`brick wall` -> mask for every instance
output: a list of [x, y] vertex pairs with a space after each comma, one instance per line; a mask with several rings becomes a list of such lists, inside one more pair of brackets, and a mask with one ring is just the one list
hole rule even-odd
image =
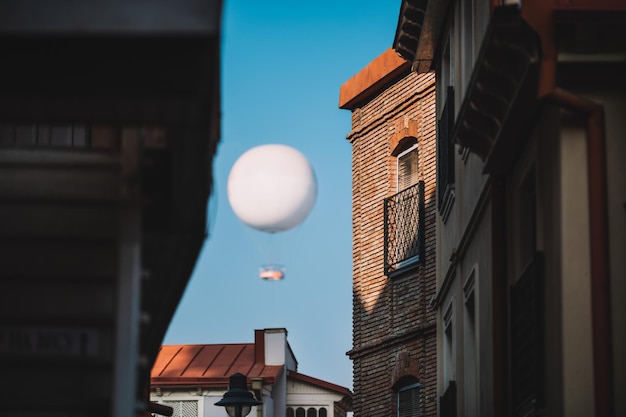
[[[436, 164], [434, 75], [410, 73], [396, 80], [359, 107], [352, 108], [352, 130], [347, 137], [352, 145], [353, 207], [353, 349], [348, 353], [353, 361], [354, 377], [354, 417], [396, 416], [396, 399], [392, 385], [408, 373], [418, 378], [422, 386], [422, 404], [426, 416], [436, 416], [437, 405], [436, 386], [436, 313], [427, 305], [435, 293], [436, 278], [435, 233], [436, 200], [435, 195]], [[391, 155], [396, 143], [393, 139], [403, 120], [416, 122], [418, 144], [420, 178], [425, 184], [425, 240], [426, 255], [425, 262], [415, 269], [391, 278], [384, 275], [384, 222], [383, 199], [397, 193], [396, 174], [396, 157]]]

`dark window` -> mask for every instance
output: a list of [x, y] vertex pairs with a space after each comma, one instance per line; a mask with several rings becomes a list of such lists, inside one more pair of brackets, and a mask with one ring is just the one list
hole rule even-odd
[[89, 147], [89, 128], [84, 125], [56, 125], [35, 124], [31, 125], [0, 125], [0, 147], [43, 147], [66, 148], [85, 148]]
[[305, 409], [302, 407], [298, 407], [296, 410], [296, 417], [305, 417], [306, 411], [305, 413]]
[[318, 412], [319, 412], [319, 417], [327, 417], [327, 409], [323, 407], [321, 407]]
[[288, 407], [287, 410], [286, 417], [294, 417], [294, 409], [292, 407]]
[[456, 385], [455, 381], [449, 381], [448, 386], [444, 394], [440, 399], [440, 413], [441, 417], [456, 417], [456, 411], [457, 407], [456, 400]]
[[422, 417], [420, 398], [420, 384], [413, 384], [408, 386], [403, 387], [398, 390], [398, 413], [397, 417]]
[[543, 258], [541, 253], [537, 252], [516, 283], [511, 289], [511, 384], [512, 403], [515, 416], [533, 415], [544, 406], [544, 344], [544, 331], [543, 324], [545, 319], [544, 312], [543, 281]]
[[316, 409], [311, 407], [312, 408], [308, 408], [307, 413], [307, 417], [317, 417], [317, 411]]
[[437, 142], [437, 178], [438, 200], [438, 209], [440, 214], [444, 215], [447, 211], [451, 203], [453, 186], [455, 179], [454, 143], [452, 135], [452, 131], [454, 126], [454, 91], [453, 87], [449, 86], [446, 93], [447, 97], [438, 123]]

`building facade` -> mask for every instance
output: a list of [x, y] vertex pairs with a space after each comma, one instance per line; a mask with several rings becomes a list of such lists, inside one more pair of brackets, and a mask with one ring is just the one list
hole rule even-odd
[[437, 81], [438, 158], [437, 209], [437, 287], [432, 306], [437, 312], [438, 391], [440, 416], [626, 416], [626, 343], [625, 277], [626, 220], [625, 131], [626, 90], [623, 75], [626, 68], [626, 7], [622, 1], [426, 1], [403, 0], [393, 48], [419, 73], [435, 73]]
[[287, 341], [287, 331], [282, 328], [255, 330], [255, 343], [192, 345], [163, 345], [152, 370], [150, 396], [152, 402], [171, 408], [173, 417], [223, 417], [227, 415], [224, 408], [215, 405], [229, 388], [229, 376], [238, 372], [246, 376], [249, 389], [262, 404], [251, 409], [250, 416], [265, 417], [345, 417], [351, 409], [352, 393], [346, 388], [302, 374], [297, 372], [297, 361]]
[[0, 45], [5, 55], [0, 77], [0, 334], [0, 363], [4, 379], [0, 387], [0, 416], [104, 416], [129, 417], [150, 412], [148, 396], [150, 370], [171, 319], [180, 300], [206, 236], [207, 201], [212, 189], [212, 162], [219, 139], [221, 1], [190, 0], [149, 2], [138, 0], [93, 1], [87, 8], [73, 1], [0, 1]]
[[435, 416], [437, 411], [436, 356], [436, 313], [428, 305], [435, 294], [436, 272], [436, 234], [435, 103], [433, 74], [417, 74], [390, 48], [340, 87], [340, 108], [352, 110], [352, 128], [347, 137], [352, 146], [353, 274], [353, 346], [348, 354], [353, 362], [354, 417], [397, 416]]

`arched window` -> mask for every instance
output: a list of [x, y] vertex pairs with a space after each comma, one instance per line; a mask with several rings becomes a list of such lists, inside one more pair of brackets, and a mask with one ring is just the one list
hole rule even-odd
[[400, 192], [418, 183], [419, 177], [419, 162], [418, 157], [419, 157], [417, 145], [414, 145], [399, 154], [397, 158], [397, 182], [398, 186], [397, 191]]
[[317, 410], [315, 408], [311, 407], [307, 409], [307, 417], [317, 417]]
[[288, 407], [286, 411], [286, 417], [295, 417], [294, 409], [292, 407]]
[[417, 383], [403, 386], [398, 389], [397, 402], [397, 417], [423, 417], [420, 397], [420, 392], [421, 384]]
[[421, 385], [417, 377], [409, 374], [401, 377], [396, 381], [392, 388], [397, 393], [397, 417], [423, 417], [422, 409], [423, 411], [421, 396]]
[[327, 409], [325, 407], [321, 407], [318, 412], [319, 412], [319, 417], [327, 417]]
[[306, 411], [305, 413], [305, 409], [302, 407], [298, 407], [296, 410], [296, 417], [305, 417]]

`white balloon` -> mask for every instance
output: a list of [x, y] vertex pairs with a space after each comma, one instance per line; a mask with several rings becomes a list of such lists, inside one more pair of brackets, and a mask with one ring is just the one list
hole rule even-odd
[[285, 145], [269, 144], [252, 148], [239, 157], [233, 166], [229, 175], [227, 187], [229, 201], [233, 210], [239, 219], [253, 228], [267, 232], [278, 232], [290, 229], [301, 223], [310, 213], [317, 196], [317, 185], [314, 171], [305, 156], [295, 149]]

